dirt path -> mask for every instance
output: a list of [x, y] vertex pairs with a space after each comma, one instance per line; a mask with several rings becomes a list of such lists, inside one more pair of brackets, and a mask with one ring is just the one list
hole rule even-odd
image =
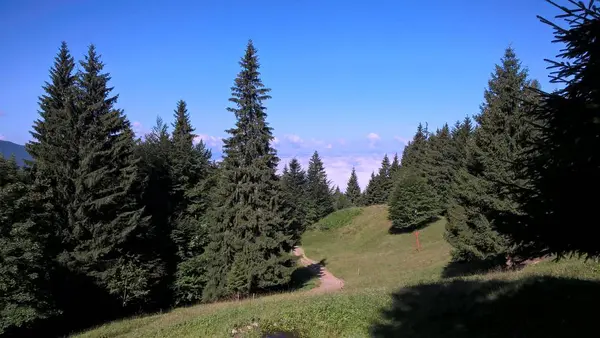
[[316, 262], [306, 257], [304, 250], [300, 247], [295, 247], [293, 253], [296, 256], [300, 256], [300, 262], [303, 266], [308, 267], [314, 270], [315, 274], [319, 275], [320, 282], [318, 286], [308, 291], [308, 292], [313, 293], [319, 293], [337, 291], [343, 289], [344, 284], [343, 280], [336, 277], [332, 274], [323, 266], [318, 262]]

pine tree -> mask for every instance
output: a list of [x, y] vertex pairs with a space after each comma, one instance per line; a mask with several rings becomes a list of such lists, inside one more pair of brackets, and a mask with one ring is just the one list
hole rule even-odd
[[224, 158], [221, 164], [219, 183], [214, 210], [211, 216], [210, 243], [207, 247], [206, 257], [209, 263], [206, 274], [208, 281], [203, 293], [203, 299], [210, 300], [234, 294], [242, 296], [288, 283], [294, 266], [294, 261], [289, 253], [292, 248], [292, 241], [289, 235], [289, 229], [294, 227], [293, 221], [288, 220], [286, 213], [291, 209], [284, 197], [276, 170], [278, 160], [275, 149], [271, 148], [272, 130], [267, 124], [264, 102], [271, 97], [268, 94], [270, 90], [264, 86], [260, 78], [258, 58], [256, 50], [250, 40], [247, 46], [246, 52], [240, 63], [242, 69], [235, 80], [230, 101], [236, 106], [227, 109], [234, 113], [237, 121], [235, 127], [228, 130], [230, 137], [224, 140]]
[[52, 224], [56, 227], [54, 235], [49, 240], [54, 242], [50, 245], [57, 250], [50, 255], [56, 255], [61, 249], [60, 240], [69, 230], [70, 215], [75, 214], [77, 206], [72, 203], [72, 197], [76, 190], [73, 180], [79, 161], [77, 136], [77, 129], [78, 117], [75, 109], [76, 91], [76, 77], [74, 73], [75, 62], [69, 51], [66, 43], [63, 41], [50, 72], [50, 82], [46, 82], [43, 87], [44, 93], [39, 99], [39, 118], [34, 122], [31, 141], [26, 145], [27, 150], [33, 159], [32, 166], [37, 170], [33, 171], [35, 177], [33, 190], [37, 192], [34, 196], [40, 199], [33, 203], [48, 206], [48, 213], [44, 213], [45, 223]]
[[361, 197], [361, 190], [358, 181], [356, 173], [355, 168], [353, 167], [347, 186], [345, 193], [347, 197], [350, 204], [354, 206], [358, 206], [362, 204]]
[[527, 138], [526, 127], [530, 121], [524, 102], [527, 97], [527, 88], [531, 83], [527, 78], [527, 71], [522, 68], [512, 48], [507, 48], [503, 57], [492, 76], [484, 95], [485, 101], [481, 108], [481, 113], [474, 117], [479, 124], [475, 130], [468, 151], [470, 157], [467, 170], [458, 170], [457, 175], [456, 201], [460, 207], [450, 207], [446, 238], [454, 248], [453, 255], [456, 260], [478, 260], [502, 262], [509, 253], [509, 243], [506, 236], [501, 236], [495, 229], [494, 220], [500, 214], [513, 214], [518, 213], [519, 206], [514, 197], [505, 193], [506, 185], [516, 180], [516, 172], [510, 167], [523, 149], [523, 138]]
[[281, 179], [283, 190], [289, 203], [294, 206], [293, 211], [287, 216], [290, 218], [295, 220], [295, 223], [300, 226], [292, 232], [292, 237], [294, 242], [298, 242], [307, 225], [306, 217], [307, 201], [306, 196], [307, 182], [306, 173], [302, 168], [299, 162], [295, 157], [284, 168]]
[[451, 198], [451, 193], [452, 185], [456, 168], [452, 155], [453, 147], [449, 125], [445, 124], [442, 128], [437, 130], [435, 134], [429, 137], [422, 166], [428, 183], [439, 197], [440, 209], [445, 210]]
[[368, 206], [376, 204], [375, 200], [378, 193], [379, 188], [378, 186], [379, 182], [377, 177], [373, 171], [370, 178], [370, 179], [366, 186], [362, 196], [362, 204], [366, 206]]
[[317, 151], [315, 151], [309, 162], [307, 177], [307, 224], [314, 224], [334, 210], [333, 201], [330, 192], [330, 186], [322, 160], [321, 160]]
[[409, 168], [415, 170], [420, 170], [423, 163], [423, 159], [425, 155], [429, 134], [427, 126], [423, 127], [422, 123], [419, 123], [416, 133], [411, 141], [407, 145], [404, 149], [402, 156], [402, 167]]
[[400, 164], [399, 160], [398, 155], [399, 154], [395, 153], [392, 163], [390, 166], [390, 177], [392, 181], [392, 188], [393, 190], [394, 183], [398, 174], [398, 173], [400, 170]]
[[391, 197], [389, 207], [389, 218], [392, 222], [391, 232], [409, 231], [418, 228], [434, 219], [440, 212], [438, 199], [437, 195], [425, 178], [417, 173], [407, 171], [401, 174], [401, 176], [397, 182]]
[[176, 263], [175, 254], [176, 249], [172, 241], [168, 240], [171, 236], [173, 229], [172, 225], [174, 208], [173, 202], [174, 186], [171, 157], [172, 151], [172, 145], [167, 126], [159, 116], [155, 125], [152, 129], [136, 147], [136, 155], [140, 158], [139, 165], [140, 175], [145, 178], [142, 189], [142, 200], [145, 210], [145, 215], [150, 217], [150, 228], [152, 232], [148, 237], [156, 256], [165, 262], [166, 269], [165, 274], [170, 277], [163, 279], [153, 299], [153, 303], [159, 306], [170, 305], [172, 298], [172, 283], [171, 279], [175, 272]]
[[53, 263], [47, 252], [48, 241], [48, 230], [43, 223], [36, 222], [35, 216], [43, 206], [33, 204], [28, 187], [31, 183], [23, 171], [18, 169], [15, 159], [6, 160], [0, 154], [0, 311], [0, 335], [13, 333], [16, 337], [24, 329], [30, 328], [41, 320], [58, 314], [49, 286]]
[[469, 156], [468, 151], [468, 144], [472, 137], [473, 131], [474, 129], [471, 120], [467, 115], [462, 122], [457, 121], [451, 133], [452, 141], [453, 148], [451, 154], [453, 162], [456, 167], [456, 169], [461, 168], [466, 168], [468, 163]]
[[599, 72], [599, 46], [600, 8], [592, 1], [588, 4], [572, 1], [572, 8], [558, 6], [552, 2], [562, 13], [557, 18], [565, 20], [566, 28], [540, 17], [542, 22], [551, 26], [554, 30], [555, 41], [565, 44], [556, 61], [551, 61], [553, 82], [565, 84], [564, 88], [553, 93], [536, 92], [541, 96], [541, 102], [533, 112], [533, 130], [529, 133], [536, 136], [514, 164], [519, 175], [509, 192], [515, 194], [521, 205], [521, 214], [504, 220], [499, 229], [508, 234], [520, 247], [520, 253], [525, 258], [551, 253], [562, 255], [575, 253], [589, 257], [600, 256], [600, 246], [597, 240], [595, 223], [590, 221], [590, 217], [599, 204], [597, 192], [600, 188], [600, 158], [598, 151], [600, 145]]
[[391, 191], [393, 188], [393, 183], [391, 175], [391, 165], [387, 154], [385, 154], [378, 175], [380, 180], [379, 185], [379, 190], [380, 188], [379, 194], [377, 197], [377, 204], [385, 204], [388, 202]]
[[340, 191], [339, 186], [336, 186], [336, 188], [333, 193], [334, 207], [335, 210], [339, 210], [347, 208], [352, 206], [347, 196]]

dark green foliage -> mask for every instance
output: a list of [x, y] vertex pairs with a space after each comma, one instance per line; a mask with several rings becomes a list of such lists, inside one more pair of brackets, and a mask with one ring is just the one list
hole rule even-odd
[[424, 128], [420, 122], [416, 133], [411, 141], [407, 145], [403, 150], [402, 159], [402, 167], [406, 168], [410, 168], [415, 171], [420, 171], [423, 164], [423, 160], [426, 155], [425, 155], [429, 133], [426, 125]]
[[173, 242], [165, 239], [170, 237], [172, 232], [174, 183], [171, 163], [172, 145], [167, 126], [161, 119], [157, 118], [156, 124], [149, 134], [145, 135], [144, 140], [136, 148], [136, 154], [141, 159], [139, 163], [140, 173], [145, 178], [142, 188], [142, 202], [145, 208], [145, 215], [150, 216], [150, 228], [152, 232], [148, 240], [154, 250], [155, 255], [166, 263], [166, 273], [168, 277], [163, 280], [153, 302], [159, 305], [169, 304], [172, 298], [171, 291], [171, 280], [174, 273], [176, 264], [175, 253], [175, 246]]
[[116, 297], [123, 306], [138, 302], [145, 302], [150, 291], [161, 275], [164, 268], [163, 262], [156, 259], [150, 250], [145, 251], [143, 244], [149, 235], [149, 221], [142, 215], [143, 211], [135, 196], [141, 182], [137, 165], [138, 160], [134, 154], [134, 139], [130, 124], [121, 111], [112, 108], [118, 97], [109, 95], [113, 88], [108, 87], [109, 75], [101, 72], [104, 67], [92, 45], [85, 59], [81, 64], [82, 70], [78, 77], [78, 94], [74, 138], [69, 140], [68, 146], [77, 145], [78, 163], [71, 178], [76, 185], [69, 204], [75, 206], [74, 214], [69, 214], [68, 231], [60, 261], [70, 269], [93, 278], [96, 284]]
[[389, 169], [391, 179], [392, 181], [392, 186], [400, 170], [400, 164], [397, 152], [394, 156], [392, 163], [390, 166], [390, 171]]
[[353, 167], [346, 189], [345, 194], [349, 202], [353, 206], [357, 206], [361, 205], [361, 192], [356, 173], [355, 168]]
[[365, 191], [364, 200], [365, 205], [370, 205], [385, 204], [387, 203], [394, 184], [392, 175], [391, 166], [387, 154], [383, 157], [382, 163], [377, 175], [372, 174], [371, 178]]
[[385, 154], [378, 174], [379, 180], [379, 185], [378, 187], [380, 190], [377, 197], [376, 204], [384, 204], [388, 202], [391, 191], [393, 188], [393, 183], [391, 173], [391, 165], [387, 154]]
[[454, 127], [451, 132], [452, 142], [452, 152], [451, 150], [452, 161], [455, 167], [455, 171], [467, 168], [468, 160], [470, 156], [468, 152], [469, 147], [469, 142], [472, 136], [474, 128], [473, 128], [471, 119], [467, 116], [462, 122], [458, 121], [456, 122]]
[[505, 236], [501, 236], [496, 232], [495, 221], [500, 214], [519, 214], [519, 205], [512, 194], [508, 194], [507, 186], [518, 182], [515, 171], [511, 167], [525, 147], [527, 138], [531, 136], [528, 126], [531, 122], [529, 103], [533, 98], [528, 87], [533, 84], [527, 78], [527, 72], [522, 67], [512, 48], [508, 48], [492, 76], [484, 95], [485, 101], [481, 108], [481, 113], [475, 116], [478, 125], [473, 134], [472, 140], [467, 143], [467, 168], [456, 171], [456, 176], [453, 200], [463, 208], [452, 207], [448, 213], [456, 215], [449, 218], [446, 238], [454, 248], [453, 258], [463, 260], [502, 260], [504, 256], [511, 253], [511, 247]]
[[533, 113], [536, 120], [534, 132], [535, 139], [530, 143], [531, 147], [515, 162], [520, 178], [509, 192], [517, 194], [522, 214], [518, 217], [507, 217], [500, 228], [511, 236], [520, 246], [520, 253], [526, 257], [533, 257], [550, 252], [561, 255], [575, 253], [592, 257], [600, 255], [594, 212], [599, 204], [598, 192], [600, 188], [600, 83], [598, 75], [600, 71], [600, 8], [580, 2], [572, 2], [572, 8], [559, 7], [562, 12], [560, 18], [565, 20], [567, 27], [563, 28], [542, 18], [543, 22], [553, 27], [556, 41], [564, 44], [558, 62], [550, 61], [554, 82], [563, 83], [566, 87], [554, 93], [541, 93], [541, 103]]
[[288, 216], [291, 219], [295, 220], [295, 224], [300, 226], [293, 232], [292, 237], [295, 242], [299, 241], [300, 237], [308, 225], [306, 220], [307, 204], [306, 192], [307, 188], [307, 182], [306, 173], [302, 168], [299, 162], [295, 157], [285, 166], [281, 180], [283, 191], [289, 203], [294, 207]]
[[340, 210], [352, 206], [347, 196], [341, 192], [338, 186], [336, 186], [336, 188], [333, 194], [334, 205], [334, 209], [336, 210]]
[[446, 123], [442, 128], [437, 130], [435, 134], [431, 135], [428, 140], [421, 167], [429, 185], [430, 185], [439, 197], [439, 206], [442, 210], [446, 208], [451, 198], [451, 186], [454, 180], [454, 175], [456, 170], [455, 159], [453, 155], [454, 146], [448, 125]]
[[367, 206], [374, 205], [375, 203], [375, 197], [379, 188], [378, 187], [378, 181], [376, 177], [374, 172], [372, 172], [370, 179], [366, 186], [361, 198], [362, 201], [361, 204]]
[[36, 218], [31, 216], [42, 206], [33, 204], [28, 187], [31, 183], [24, 172], [18, 169], [14, 157], [7, 161], [0, 155], [0, 335], [6, 332], [30, 327], [41, 320], [58, 314], [48, 287], [52, 265], [51, 258], [47, 256], [48, 230], [43, 223], [36, 222]]
[[317, 151], [315, 151], [309, 162], [309, 165], [307, 175], [307, 217], [307, 224], [313, 224], [333, 211], [334, 207], [330, 192], [330, 187], [322, 160], [321, 160]]
[[206, 249], [208, 281], [203, 293], [204, 300], [212, 300], [235, 294], [244, 296], [288, 283], [295, 263], [290, 254], [293, 242], [289, 234], [295, 226], [294, 221], [287, 219], [287, 214], [291, 208], [285, 199], [276, 171], [278, 160], [275, 149], [271, 148], [272, 132], [266, 121], [266, 109], [262, 104], [270, 97], [260, 78], [258, 58], [251, 40], [247, 46], [246, 52], [240, 63], [242, 68], [235, 81], [230, 100], [235, 106], [227, 109], [234, 113], [237, 121], [235, 127], [227, 131], [231, 136], [224, 140], [224, 157], [221, 166], [214, 210], [211, 214], [210, 242]]
[[195, 134], [190, 119], [185, 101], [179, 100], [174, 114], [174, 119], [170, 159], [172, 166], [173, 195], [172, 200], [173, 206], [171, 239], [176, 249], [178, 260], [176, 276], [174, 285], [177, 303], [183, 302], [187, 303], [201, 300], [202, 294], [203, 280], [205, 273], [204, 259], [202, 255], [207, 242], [207, 212], [211, 203], [211, 193], [214, 183], [212, 179], [211, 154], [202, 141], [194, 145]]
[[396, 232], [409, 231], [419, 227], [429, 222], [437, 216], [440, 212], [438, 198], [436, 193], [426, 179], [417, 173], [411, 172], [408, 170], [403, 170], [400, 174], [390, 199], [389, 208], [389, 218], [392, 222], [391, 232]]

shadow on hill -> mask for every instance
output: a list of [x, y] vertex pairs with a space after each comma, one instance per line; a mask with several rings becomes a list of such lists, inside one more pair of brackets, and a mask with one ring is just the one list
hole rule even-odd
[[442, 275], [443, 278], [450, 278], [464, 276], [470, 276], [472, 275], [489, 273], [495, 271], [499, 271], [507, 267], [500, 262], [496, 261], [485, 261], [463, 262], [457, 262], [451, 261], [443, 268]]
[[404, 234], [413, 232], [427, 227], [441, 218], [437, 216], [431, 218], [421, 222], [415, 225], [407, 227], [395, 227], [392, 225], [388, 231], [389, 234]]
[[600, 282], [552, 277], [532, 277], [527, 279], [515, 281], [494, 280], [488, 281], [455, 281], [443, 283], [428, 284], [402, 289], [392, 295], [392, 306], [382, 312], [382, 320], [373, 324], [371, 328], [372, 337], [563, 337], [583, 337], [598, 335], [597, 308], [600, 301]]
[[316, 263], [308, 265], [309, 266], [299, 267], [292, 273], [291, 277], [291, 281], [287, 288], [288, 291], [292, 291], [301, 289], [308, 285], [312, 280], [320, 277], [322, 273], [320, 268], [326, 266], [326, 259], [322, 259], [322, 260]]

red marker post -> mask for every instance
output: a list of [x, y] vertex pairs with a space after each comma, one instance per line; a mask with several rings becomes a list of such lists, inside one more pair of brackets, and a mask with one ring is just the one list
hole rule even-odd
[[418, 230], [414, 232], [416, 239], [417, 251], [420, 251], [421, 248], [419, 238], [419, 232]]

